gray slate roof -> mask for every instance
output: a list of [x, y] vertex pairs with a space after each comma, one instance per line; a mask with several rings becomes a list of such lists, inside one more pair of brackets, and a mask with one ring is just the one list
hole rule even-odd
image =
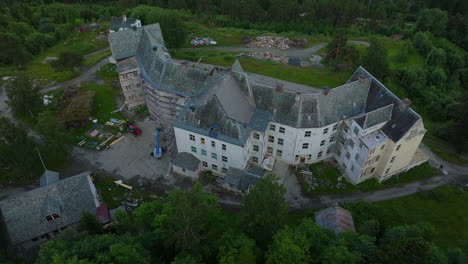
[[42, 175], [40, 178], [40, 185], [41, 187], [56, 183], [57, 182], [59, 181], [59, 174], [58, 172], [46, 170]]
[[[96, 208], [99, 204], [94, 195], [92, 190], [94, 187], [89, 176], [89, 171], [81, 174], [68, 178], [62, 180], [52, 184], [10, 197], [0, 201], [0, 214], [5, 224], [11, 244], [15, 245], [58, 229], [79, 222], [83, 210], [95, 214]], [[44, 217], [53, 213], [59, 214], [61, 218], [48, 222]]]
[[402, 102], [402, 100], [396, 96], [387, 88], [362, 67], [359, 67], [351, 77], [348, 82], [353, 82], [362, 78], [371, 78], [371, 83], [367, 97], [366, 103], [365, 112], [370, 112], [377, 109], [393, 104], [391, 115], [391, 119], [385, 124], [382, 130], [392, 141], [397, 142], [408, 132], [421, 117], [413, 110], [410, 107], [404, 108], [399, 107]]
[[111, 19], [109, 27], [110, 30], [118, 31], [121, 27], [124, 28], [130, 29], [132, 24], [136, 23], [136, 19], [131, 18], [127, 18], [125, 22], [123, 17], [116, 17], [112, 16]]
[[224, 179], [225, 182], [235, 187], [241, 191], [247, 191], [251, 187], [257, 183], [264, 175], [266, 171], [261, 168], [253, 165], [245, 171], [238, 169], [230, 167], [227, 172]]
[[346, 231], [355, 231], [354, 223], [352, 216], [350, 212], [338, 206], [334, 206], [317, 212], [315, 212], [315, 221], [318, 226], [334, 230], [336, 234]]
[[119, 74], [120, 73], [139, 67], [138, 63], [135, 57], [129, 57], [118, 62], [116, 66], [116, 69]]
[[175, 155], [174, 159], [172, 160], [172, 164], [174, 165], [190, 171], [196, 171], [199, 165], [200, 161], [200, 160], [191, 154], [186, 152], [182, 152]]

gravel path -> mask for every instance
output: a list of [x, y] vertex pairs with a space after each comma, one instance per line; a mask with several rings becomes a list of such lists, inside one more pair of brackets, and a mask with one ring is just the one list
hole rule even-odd
[[108, 48], [104, 48], [88, 54], [84, 55], [83, 58], [85, 59], [89, 57], [94, 56], [94, 55], [102, 53], [107, 51], [110, 50], [110, 47], [106, 47]]

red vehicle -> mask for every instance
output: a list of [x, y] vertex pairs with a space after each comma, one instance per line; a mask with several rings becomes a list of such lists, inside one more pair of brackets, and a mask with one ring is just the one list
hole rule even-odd
[[136, 126], [132, 124], [127, 124], [127, 126], [126, 127], [128, 132], [133, 134], [137, 136], [141, 135], [142, 131]]

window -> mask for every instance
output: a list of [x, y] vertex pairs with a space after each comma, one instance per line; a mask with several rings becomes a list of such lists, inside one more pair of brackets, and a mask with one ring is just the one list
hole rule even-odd
[[121, 74], [121, 78], [125, 80], [126, 78], [127, 80], [126, 75], [126, 74]]
[[303, 149], [308, 149], [309, 145], [309, 143], [303, 143], [302, 148]]
[[401, 145], [401, 144], [397, 146], [396, 151], [398, 151], [400, 149]]
[[380, 157], [380, 155], [378, 155], [375, 160], [376, 162], [379, 161]]
[[226, 151], [227, 148], [225, 144], [222, 144], [222, 150]]
[[344, 125], [344, 130], [346, 134], [348, 131], [348, 126], [346, 125]]
[[48, 215], [44, 218], [48, 221], [52, 221], [53, 219], [51, 215]]
[[415, 136], [416, 136], [417, 130], [416, 129], [412, 131], [411, 130], [409, 138], [411, 138]]
[[362, 149], [364, 145], [361, 141], [360, 144], [360, 149]]
[[396, 156], [393, 156], [390, 161], [390, 163], [393, 163], [395, 159]]
[[195, 141], [195, 136], [191, 134], [189, 134], [189, 137], [191, 141]]
[[211, 141], [211, 146], [214, 147], [216, 146], [216, 143], [213, 141]]
[[212, 169], [216, 171], [217, 171], [217, 165], [213, 164], [212, 165]]
[[343, 166], [346, 171], [347, 167], [345, 163], [343, 163]]
[[382, 145], [380, 149], [383, 150], [385, 146], [386, 145]]
[[269, 142], [274, 143], [274, 136], [269, 136], [268, 141]]
[[258, 163], [258, 158], [256, 157], [252, 157], [252, 161], [255, 163]]
[[228, 162], [228, 158], [226, 156], [222, 156], [222, 161], [224, 162]]
[[353, 150], [354, 147], [354, 141], [352, 140], [350, 140], [350, 145]]
[[346, 152], [346, 157], [349, 161], [350, 157], [350, 153], [348, 152]]
[[205, 144], [205, 139], [203, 138], [199, 139], [201, 140], [201, 144]]
[[336, 155], [341, 156], [341, 152], [338, 148], [337, 153], [338, 154]]
[[310, 160], [312, 159], [312, 155], [307, 155], [307, 159]]
[[278, 143], [277, 141], [278, 145], [283, 145], [284, 141], [282, 138], [278, 138]]
[[201, 155], [206, 156], [207, 156], [207, 151], [202, 149], [201, 151]]
[[192, 145], [191, 150], [192, 152], [197, 153], [197, 148], [193, 146]]
[[285, 128], [283, 127], [279, 127], [279, 132], [284, 134], [285, 132]]
[[375, 148], [373, 149], [369, 152], [369, 154], [373, 154], [375, 152]]
[[372, 174], [375, 170], [375, 168], [372, 168], [371, 171]]
[[131, 96], [130, 97], [129, 95], [128, 100], [134, 100], [135, 98], [135, 96], [133, 95]]
[[390, 169], [391, 168], [387, 168], [385, 172], [385, 174], [389, 174], [388, 173]]
[[273, 152], [273, 148], [272, 147], [268, 147], [267, 149], [267, 153], [272, 154]]
[[258, 133], [254, 133], [253, 136], [254, 139], [259, 140], [260, 136]]
[[338, 124], [335, 124], [332, 129], [334, 131], [338, 130], [337, 129]]
[[211, 156], [213, 159], [217, 160], [217, 154], [216, 153], [212, 153]]
[[354, 172], [354, 165], [352, 165], [351, 168], [351, 172]]
[[275, 131], [276, 127], [274, 124], [270, 124], [270, 130]]
[[131, 86], [129, 85], [125, 86], [124, 87], [126, 91], [127, 89], [127, 91], [131, 89]]
[[331, 150], [329, 147], [326, 152], [326, 154], [328, 154], [332, 151]]
[[359, 154], [356, 154], [355, 157], [355, 161], [358, 161], [359, 159]]
[[343, 146], [345, 144], [345, 140], [343, 136], [340, 140], [340, 142]]
[[253, 150], [255, 151], [259, 151], [259, 146], [257, 145], [253, 145]]
[[223, 173], [227, 173], [227, 168], [224, 168], [223, 166], [222, 171]]
[[320, 146], [326, 145], [325, 144], [325, 140], [322, 140], [320, 144]]
[[317, 158], [321, 158], [321, 157], [323, 153], [324, 152], [320, 151], [317, 156]]
[[334, 142], [335, 136], [332, 136], [329, 141], [330, 143]]
[[204, 161], [203, 160], [202, 164], [204, 167], [208, 167], [208, 163]]
[[354, 129], [354, 134], [357, 135], [359, 134], [359, 130], [356, 126]]
[[282, 155], [282, 150], [277, 150], [276, 153], [278, 157], [281, 157]]
[[298, 160], [299, 159], [299, 155], [295, 155], [295, 160]]
[[134, 72], [133, 73], [133, 77], [137, 77], [137, 75], [138, 75], [136, 71]]
[[311, 131], [305, 131], [304, 137], [311, 137]]
[[327, 134], [329, 129], [327, 128], [325, 128], [323, 132], [323, 134]]

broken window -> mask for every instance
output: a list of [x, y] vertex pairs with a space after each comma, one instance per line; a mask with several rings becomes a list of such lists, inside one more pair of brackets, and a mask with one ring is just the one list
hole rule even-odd
[[191, 150], [192, 152], [196, 153], [197, 152], [197, 148], [193, 146], [192, 145]]
[[276, 153], [278, 157], [281, 157], [282, 155], [282, 150], [277, 150], [277, 152]]
[[205, 139], [203, 138], [201, 138], [201, 144], [205, 144]]
[[274, 136], [269, 136], [268, 141], [269, 142], [274, 143]]
[[323, 132], [323, 134], [327, 134], [328, 132], [328, 128], [325, 128]]
[[275, 131], [276, 127], [274, 124], [270, 124], [270, 130]]
[[279, 130], [280, 133], [285, 133], [285, 128], [284, 127], [280, 127]]
[[216, 171], [217, 171], [217, 167], [218, 169], [217, 165], [213, 164], [212, 165], [212, 169]]
[[317, 158], [321, 158], [321, 157], [323, 153], [324, 152], [320, 151], [317, 156]]
[[211, 141], [211, 146], [213, 147], [217, 146], [216, 145], [214, 141]]
[[258, 133], [254, 133], [253, 135], [254, 139], [259, 140], [260, 136]]
[[223, 162], [227, 162], [228, 160], [229, 159], [225, 156], [222, 156], [222, 160]]
[[259, 151], [259, 146], [257, 145], [253, 145], [253, 150], [255, 151]]
[[309, 143], [303, 143], [302, 148], [303, 149], [308, 149], [309, 145]]
[[305, 133], [304, 137], [310, 137], [311, 135], [311, 131], [305, 131]]
[[224, 150], [224, 152], [227, 148], [225, 144], [222, 144], [222, 150]]
[[320, 144], [320, 146], [324, 146], [325, 144], [325, 140], [322, 140]]
[[213, 159], [217, 160], [217, 154], [216, 153], [212, 153], [211, 156]]
[[252, 157], [252, 161], [255, 163], [258, 163], [258, 158], [256, 157]]
[[282, 138], [278, 138], [278, 143], [277, 141], [278, 145], [283, 145], [284, 141]]
[[190, 140], [195, 141], [195, 136], [191, 134], [189, 134], [189, 136]]

